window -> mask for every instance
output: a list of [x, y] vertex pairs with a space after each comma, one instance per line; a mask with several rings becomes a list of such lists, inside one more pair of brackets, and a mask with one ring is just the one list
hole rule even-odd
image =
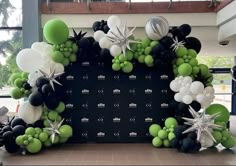
[[22, 1], [20, 0], [15, 1], [13, 0], [0, 0], [0, 55], [0, 97], [1, 103], [0, 107], [5, 106], [12, 112], [16, 112], [15, 111], [18, 101], [13, 99], [9, 96], [10, 88], [8, 80], [11, 74], [15, 72], [18, 72], [19, 70], [16, 65], [15, 59], [18, 52], [22, 49], [23, 45], [22, 34]]

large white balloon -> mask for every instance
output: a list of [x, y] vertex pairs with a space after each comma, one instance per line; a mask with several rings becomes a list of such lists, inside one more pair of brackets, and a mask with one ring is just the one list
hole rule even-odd
[[172, 80], [174, 81], [171, 81], [170, 85], [170, 89], [175, 92], [179, 92], [179, 91], [181, 87], [181, 86], [176, 80]]
[[191, 92], [194, 94], [199, 94], [203, 92], [204, 88], [204, 86], [202, 82], [198, 81], [194, 81], [194, 83], [193, 81], [190, 87]]
[[105, 33], [103, 31], [99, 30], [100, 31], [96, 31], [94, 34], [94, 37], [95, 41], [99, 42], [101, 38], [102, 39], [105, 35]]
[[27, 100], [26, 102], [25, 102], [21, 104], [20, 105], [18, 113], [18, 116], [22, 119], [28, 124], [32, 124], [36, 122], [38, 120], [39, 120], [42, 114], [42, 106], [35, 107], [31, 105]]
[[108, 37], [103, 37], [101, 40], [100, 38], [99, 45], [101, 48], [105, 48], [109, 49], [111, 46], [111, 41], [106, 38]]
[[180, 102], [182, 102], [183, 97], [181, 93], [176, 93], [174, 96], [175, 101]]
[[23, 71], [31, 73], [32, 72], [36, 71], [36, 70], [41, 68], [44, 64], [44, 60], [40, 54], [40, 53], [32, 49], [23, 49], [17, 54], [16, 59], [17, 66]]
[[184, 100], [182, 101], [186, 104], [191, 104], [193, 99], [192, 100], [192, 96], [188, 95], [184, 95], [182, 100]]
[[206, 102], [206, 98], [204, 94], [199, 94], [196, 96], [196, 100], [200, 103], [202, 103]]
[[121, 54], [121, 47], [118, 45], [112, 45], [110, 49], [110, 53], [113, 57], [117, 56]]
[[117, 25], [119, 27], [121, 23], [121, 21], [119, 17], [115, 15], [110, 16], [107, 20], [107, 24], [110, 29], [116, 29]]
[[202, 133], [199, 141], [201, 145], [202, 148], [206, 148], [211, 147], [214, 145], [214, 141], [208, 136], [206, 134]]
[[159, 40], [168, 34], [169, 30], [169, 26], [168, 22], [164, 17], [158, 16], [156, 17], [150, 18], [146, 24], [145, 26], [145, 30], [146, 34], [150, 39], [155, 40]]

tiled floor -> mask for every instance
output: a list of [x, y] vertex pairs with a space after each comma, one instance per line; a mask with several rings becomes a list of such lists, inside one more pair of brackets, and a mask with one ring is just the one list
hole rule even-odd
[[[186, 154], [178, 152], [174, 149], [167, 149], [163, 148], [161, 149], [153, 148], [151, 144], [87, 144], [75, 145], [69, 144], [71, 145], [64, 145], [45, 150], [40, 153], [36, 155], [30, 155], [22, 156], [18, 154], [12, 155], [0, 150], [0, 161], [2, 161], [4, 165], [236, 165], [236, 148], [229, 150], [225, 150], [214, 148], [206, 150], [196, 154]], [[231, 131], [236, 137], [236, 117], [231, 119]]]

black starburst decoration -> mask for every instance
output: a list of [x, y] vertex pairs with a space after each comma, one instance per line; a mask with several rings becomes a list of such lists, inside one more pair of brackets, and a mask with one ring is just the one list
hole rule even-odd
[[88, 33], [86, 32], [83, 33], [82, 30], [78, 33], [73, 29], [73, 37], [70, 37], [69, 40], [70, 40], [77, 44], [78, 45], [79, 45], [79, 41]]

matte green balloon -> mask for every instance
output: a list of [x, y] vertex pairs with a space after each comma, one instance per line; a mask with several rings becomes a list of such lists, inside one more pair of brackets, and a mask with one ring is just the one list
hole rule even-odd
[[170, 141], [167, 139], [166, 138], [163, 142], [164, 147], [170, 147]]
[[72, 47], [72, 51], [75, 53], [77, 53], [79, 49], [79, 48], [76, 43], [73, 43]]
[[32, 136], [36, 134], [36, 132], [34, 128], [32, 127], [28, 127], [25, 131], [26, 136], [27, 135], [31, 135]]
[[59, 143], [63, 143], [67, 142], [68, 138], [66, 137], [59, 137]]
[[214, 138], [217, 142], [218, 143], [220, 143], [222, 138], [222, 136], [221, 132], [217, 131], [213, 131], [212, 134]]
[[131, 61], [132, 60], [134, 56], [132, 51], [128, 50], [126, 52], [126, 57], [128, 61]]
[[194, 66], [192, 72], [194, 75], [198, 74], [200, 70], [198, 66]]
[[144, 59], [145, 64], [148, 65], [153, 64], [154, 59], [153, 58], [151, 55], [146, 55]]
[[65, 58], [64, 58], [62, 62], [62, 63], [64, 66], [68, 66], [70, 63], [69, 59]]
[[72, 62], [76, 62], [77, 61], [77, 57], [76, 54], [71, 54], [69, 57], [70, 61]]
[[120, 56], [118, 57], [120, 62], [125, 62], [127, 59], [125, 55], [124, 54], [120, 54], [122, 55], [118, 55]]
[[59, 113], [60, 113], [64, 112], [65, 108], [65, 104], [62, 102], [60, 102], [55, 110]]
[[187, 76], [191, 75], [192, 71], [192, 66], [191, 65], [187, 63], [185, 63], [181, 64], [178, 68], [178, 73], [182, 76]]
[[64, 54], [63, 56], [62, 52], [58, 51], [53, 51], [52, 53], [52, 57], [51, 55], [53, 61], [59, 63], [63, 63], [64, 58]]
[[227, 130], [229, 129], [224, 129], [226, 130], [223, 130], [221, 134], [223, 135], [221, 136], [226, 138], [224, 139], [228, 139], [231, 135], [231, 133]]
[[11, 90], [10, 95], [12, 98], [16, 99], [20, 99], [23, 95], [23, 94], [19, 88], [15, 88]]
[[19, 88], [22, 88], [23, 82], [24, 82], [22, 78], [18, 78], [14, 81], [14, 85]]
[[42, 132], [42, 129], [38, 127], [36, 127], [35, 130], [36, 133], [39, 134]]
[[52, 144], [57, 144], [59, 141], [59, 136], [57, 135], [56, 134], [53, 141], [53, 138], [51, 134], [50, 139]]
[[182, 58], [177, 58], [176, 62], [174, 63], [178, 66], [179, 66], [184, 63], [184, 59]]
[[158, 137], [161, 139], [166, 139], [168, 136], [166, 131], [164, 130], [160, 130], [158, 133]]
[[144, 63], [145, 55], [140, 55], [138, 58], [138, 62], [140, 63]]
[[142, 45], [145, 49], [147, 47], [151, 44], [151, 40], [148, 38], [146, 38], [142, 40]]
[[152, 48], [158, 44], [160, 43], [157, 41], [152, 41], [150, 44], [150, 45]]
[[112, 65], [112, 69], [115, 71], [119, 71], [121, 69], [120, 64], [116, 63], [113, 63]]
[[152, 143], [154, 147], [161, 147], [162, 145], [162, 141], [159, 137], [155, 137], [154, 139], [153, 137]]
[[42, 142], [44, 142], [48, 140], [49, 136], [46, 132], [41, 132], [39, 135], [39, 140]]
[[193, 49], [188, 49], [187, 51], [187, 55], [193, 57], [191, 58], [196, 58], [197, 56], [197, 52]]
[[192, 66], [197, 66], [198, 64], [198, 63], [197, 59], [193, 58], [189, 61], [189, 64]]
[[228, 148], [233, 148], [235, 146], [236, 142], [234, 137], [232, 136], [231, 136], [225, 141], [221, 142], [221, 143], [225, 148], [230, 149]]
[[178, 124], [177, 120], [175, 118], [171, 117], [170, 117], [166, 119], [165, 122], [165, 127], [168, 128], [173, 128], [177, 126]]
[[26, 147], [27, 151], [31, 153], [37, 153], [41, 150], [42, 146], [42, 144], [40, 140], [35, 138], [34, 138], [32, 142], [29, 143]]
[[73, 134], [73, 130], [71, 126], [67, 125], [64, 125], [59, 128], [60, 136], [61, 137], [66, 137], [67, 138], [72, 136]]
[[49, 139], [47, 140], [42, 144], [46, 147], [48, 147], [52, 146], [51, 140]]
[[168, 140], [170, 141], [175, 138], [175, 134], [172, 132], [171, 131], [168, 135]]
[[227, 123], [229, 121], [230, 115], [229, 111], [228, 110], [224, 105], [218, 104], [214, 104], [210, 105], [206, 110], [206, 113], [211, 115], [216, 113], [220, 113], [220, 114], [215, 120], [215, 122], [223, 122]]
[[62, 20], [56, 19], [52, 19], [45, 24], [43, 29], [43, 33], [46, 39], [49, 43], [56, 44], [60, 44], [66, 42], [69, 36], [69, 31], [68, 27]]
[[21, 75], [22, 78], [28, 79], [29, 73], [25, 72], [22, 72]]
[[158, 132], [161, 130], [161, 126], [157, 124], [152, 124], [149, 128], [149, 132], [151, 136], [156, 137], [158, 136]]
[[56, 120], [58, 116], [58, 112], [54, 111], [50, 111], [48, 114], [48, 116], [49, 120], [54, 121]]
[[176, 51], [176, 52], [177, 57], [182, 57], [186, 55], [187, 55], [187, 51], [186, 47], [179, 47]]
[[152, 47], [146, 47], [144, 53], [146, 54], [144, 55], [149, 55], [151, 53], [152, 49]]
[[198, 66], [200, 70], [201, 74], [202, 77], [207, 78], [209, 74], [209, 70], [208, 66], [207, 66], [204, 64], [199, 64], [199, 66]]
[[21, 135], [17, 137], [15, 141], [17, 145], [21, 146], [22, 144], [23, 146], [24, 138], [23, 140], [23, 135]]
[[15, 73], [11, 75], [9, 79], [12, 85], [14, 85], [14, 81], [18, 78], [21, 78], [21, 74], [19, 73]]
[[127, 62], [124, 66], [123, 68], [122, 66], [122, 71], [126, 73], [128, 73], [132, 72], [133, 68], [133, 64], [132, 63], [127, 61]]

